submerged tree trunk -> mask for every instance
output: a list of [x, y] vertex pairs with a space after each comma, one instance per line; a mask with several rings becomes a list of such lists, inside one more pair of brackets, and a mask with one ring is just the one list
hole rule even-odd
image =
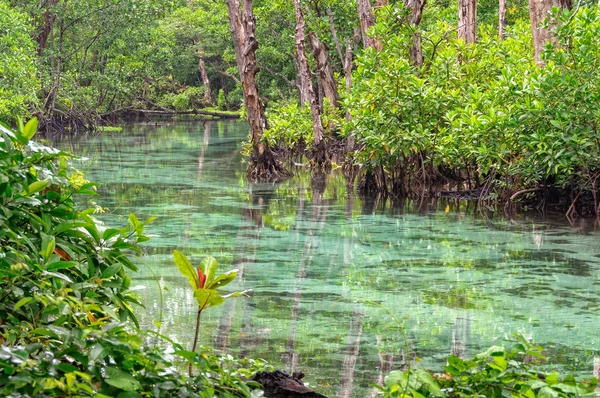
[[328, 50], [324, 43], [319, 40], [314, 32], [309, 32], [308, 36], [311, 53], [316, 62], [316, 68], [319, 87], [323, 90], [324, 96], [329, 99], [334, 108], [338, 108], [339, 95], [333, 69], [331, 65]]
[[459, 0], [459, 15], [458, 38], [464, 40], [468, 44], [475, 43], [476, 39], [477, 23], [477, 4], [476, 0]]
[[320, 117], [320, 113], [312, 82], [306, 54], [305, 33], [305, 25], [304, 18], [299, 0], [294, 0], [294, 5], [296, 21], [296, 29], [295, 33], [296, 45], [296, 54], [299, 73], [298, 78], [301, 92], [300, 96], [302, 105], [308, 101], [311, 111], [314, 137], [313, 148], [315, 152], [315, 162], [320, 165], [326, 162], [326, 155], [324, 139], [324, 132]]
[[549, 14], [553, 6], [565, 9], [572, 9], [572, 0], [529, 0], [529, 11], [533, 40], [535, 61], [538, 65], [542, 65], [543, 63], [540, 56], [546, 44], [552, 41], [552, 35], [549, 29], [546, 29], [541, 26]]
[[258, 47], [258, 43], [255, 37], [256, 20], [252, 8], [252, 0], [243, 0], [243, 7], [240, 11], [240, 0], [227, 0], [230, 29], [233, 38], [237, 64], [243, 89], [245, 105], [251, 130], [251, 142], [253, 151], [248, 172], [249, 181], [272, 181], [279, 180], [286, 175], [276, 161], [268, 143], [262, 140], [263, 133], [268, 127], [263, 105], [259, 97], [256, 75], [258, 71], [255, 52]]
[[357, 0], [358, 15], [360, 23], [363, 42], [363, 45], [365, 48], [372, 47], [378, 50], [381, 50], [382, 46], [380, 42], [376, 39], [368, 36], [368, 32], [375, 24], [375, 17], [372, 10], [371, 5], [369, 0]]
[[499, 38], [500, 40], [504, 40], [505, 36], [506, 20], [507, 4], [507, 0], [499, 0], [499, 15], [498, 32]]

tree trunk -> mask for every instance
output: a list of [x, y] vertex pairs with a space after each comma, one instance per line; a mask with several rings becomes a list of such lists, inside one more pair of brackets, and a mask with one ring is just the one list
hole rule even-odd
[[389, 0], [375, 0], [375, 9], [378, 9], [384, 6], [390, 5], [389, 4]]
[[423, 54], [421, 40], [421, 36], [419, 28], [422, 19], [423, 11], [427, 0], [409, 0], [404, 4], [410, 11], [409, 23], [414, 27], [413, 40], [413, 44], [409, 50], [409, 60], [415, 65], [419, 67], [423, 65]]
[[507, 0], [499, 0], [499, 19], [498, 30], [499, 38], [500, 40], [504, 40], [505, 36], [506, 20], [507, 4]]
[[329, 53], [326, 45], [319, 40], [314, 32], [309, 32], [308, 36], [311, 53], [316, 62], [317, 76], [319, 85], [322, 89], [325, 97], [329, 99], [334, 108], [337, 108], [339, 104], [339, 95], [333, 69], [330, 62]]
[[328, 15], [329, 19], [330, 30], [335, 44], [338, 55], [340, 57], [340, 61], [342, 65], [342, 69], [345, 70], [345, 66], [344, 62], [345, 62], [341, 46], [339, 39], [337, 35], [337, 29], [336, 31], [333, 15], [333, 13], [330, 7], [328, 7], [327, 10]]
[[533, 40], [535, 61], [539, 66], [543, 65], [540, 56], [545, 45], [553, 40], [550, 30], [542, 28], [541, 25], [547, 17], [553, 6], [565, 9], [572, 9], [572, 0], [555, 0], [554, 2], [551, 0], [529, 0], [529, 11]]
[[[263, 105], [260, 101], [256, 76], [258, 72], [255, 51], [258, 47], [258, 43], [255, 37], [256, 20], [252, 9], [252, 0], [227, 0], [230, 29], [233, 38], [237, 64], [243, 89], [245, 106], [251, 131], [251, 143], [253, 151], [247, 177], [251, 181], [273, 181], [281, 179], [285, 174], [276, 162], [268, 143], [262, 140], [263, 133], [268, 127]], [[243, 7], [240, 11], [240, 1], [243, 1]]]
[[372, 47], [378, 50], [381, 50], [382, 46], [380, 42], [375, 38], [371, 38], [368, 36], [368, 32], [375, 24], [375, 17], [372, 10], [371, 5], [369, 0], [357, 0], [358, 14], [360, 23], [363, 42], [363, 45], [365, 48]]
[[39, 7], [42, 8], [45, 4], [45, 10], [42, 23], [39, 29], [39, 32], [36, 38], [38, 45], [38, 49], [37, 53], [40, 57], [44, 52], [47, 46], [47, 42], [51, 32], [52, 32], [56, 18], [56, 14], [52, 11], [52, 7], [56, 4], [58, 0], [47, 0], [40, 3]]
[[304, 18], [299, 0], [294, 0], [296, 23], [295, 37], [296, 41], [296, 54], [299, 73], [298, 77], [300, 89], [301, 106], [308, 102], [311, 110], [314, 137], [313, 148], [315, 152], [315, 159], [317, 164], [320, 165], [326, 162], [326, 156], [324, 142], [324, 132], [320, 117], [320, 113], [317, 101], [313, 87], [311, 75], [306, 56], [305, 31], [305, 25]]
[[207, 72], [205, 64], [204, 57], [201, 50], [198, 50], [198, 57], [199, 61], [198, 63], [199, 69], [203, 83], [205, 87], [204, 100], [208, 103], [212, 103], [212, 94], [210, 82]]
[[475, 43], [476, 39], [477, 23], [477, 4], [476, 0], [459, 0], [459, 15], [458, 38], [464, 40], [468, 44]]
[[[346, 56], [344, 64], [345, 64], [345, 73], [346, 77], [345, 81], [347, 94], [351, 91], [352, 87], [352, 77], [353, 55], [353, 49], [357, 44], [360, 40], [360, 34], [359, 30], [355, 27], [354, 34], [354, 47], [349, 39], [348, 39], [346, 43]], [[353, 133], [350, 133], [347, 138], [346, 147], [347, 152], [353, 152], [355, 144], [355, 139]], [[347, 109], [346, 114], [346, 121], [349, 123], [352, 119], [351, 113]], [[354, 178], [353, 173], [351, 176], [353, 181]]]

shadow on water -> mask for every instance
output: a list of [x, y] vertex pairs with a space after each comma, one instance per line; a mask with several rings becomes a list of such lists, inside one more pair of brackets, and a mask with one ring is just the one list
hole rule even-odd
[[[449, 353], [468, 357], [493, 344], [502, 344], [512, 332], [519, 332], [546, 346], [554, 365], [584, 376], [600, 370], [600, 338], [597, 333], [600, 310], [600, 245], [595, 223], [571, 226], [558, 219], [540, 219], [534, 214], [524, 214], [509, 221], [493, 211], [479, 209], [472, 203], [433, 197], [420, 201], [358, 196], [338, 171], [324, 177], [298, 169], [294, 178], [277, 185], [251, 185], [246, 182], [240, 144], [247, 134], [246, 126], [233, 121], [128, 127], [121, 132], [57, 142], [58, 146], [85, 157], [76, 164], [101, 186], [96, 201], [109, 209], [101, 218], [108, 224], [122, 225], [130, 211], [141, 217], [159, 217], [147, 230], [156, 237], [147, 243], [145, 260], [159, 276], [165, 302], [160, 303], [157, 284], [144, 266], [134, 279], [147, 310], [139, 309], [141, 322], [151, 328], [163, 307], [162, 330], [176, 341], [189, 342], [195, 314], [194, 300], [172, 262], [172, 249], [182, 250], [197, 264], [206, 255], [214, 255], [224, 269], [239, 268], [239, 276], [232, 290], [254, 289], [251, 296], [225, 302], [222, 307], [204, 313], [200, 342], [233, 355], [267, 359], [275, 366], [291, 371], [303, 371], [314, 388], [332, 397], [375, 397], [372, 383], [382, 383], [386, 374], [420, 358], [420, 366], [438, 370]], [[374, 301], [392, 311], [405, 326], [409, 349], [389, 313], [364, 302]]]

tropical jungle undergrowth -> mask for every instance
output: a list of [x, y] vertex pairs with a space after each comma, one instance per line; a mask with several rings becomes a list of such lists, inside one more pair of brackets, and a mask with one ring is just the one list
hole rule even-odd
[[[14, 130], [0, 125], [0, 286], [2, 293], [0, 304], [0, 395], [14, 397], [92, 396], [101, 397], [260, 397], [260, 385], [250, 380], [253, 373], [273, 369], [262, 360], [230, 358], [202, 347], [197, 351], [197, 332], [192, 351], [160, 334], [160, 329], [140, 329], [134, 312], [143, 305], [131, 289], [131, 276], [138, 268], [135, 256], [143, 254], [140, 244], [148, 240], [144, 230], [154, 219], [141, 221], [131, 213], [126, 226], [119, 228], [104, 225], [95, 216], [104, 209], [93, 202], [90, 208], [81, 210], [77, 203], [87, 195], [94, 195], [96, 186], [70, 165], [71, 155], [32, 140], [37, 128], [37, 120], [33, 119]], [[556, 372], [538, 372], [535, 358], [544, 359], [542, 349], [517, 335], [518, 343], [511, 348], [495, 347], [471, 360], [449, 357], [444, 374], [434, 374], [418, 368], [391, 372], [380, 389], [385, 397], [451, 397], [475, 394], [494, 397], [509, 393], [516, 397], [569, 397], [590, 394], [598, 382], [594, 379], [579, 381], [570, 376], [562, 377]], [[189, 281], [198, 302], [198, 324], [202, 311], [240, 293], [222, 295], [218, 290], [236, 278], [235, 269], [218, 276], [216, 260], [208, 258], [196, 269], [181, 252], [174, 252], [175, 264]]]
[[[408, 58], [414, 35], [414, 27], [406, 24], [406, 10], [392, 6], [381, 8], [372, 34], [381, 42], [381, 49], [367, 48], [358, 56], [352, 76], [352, 88], [342, 96], [341, 107], [336, 110], [325, 104], [321, 117], [327, 140], [334, 143], [331, 147], [347, 149], [346, 163], [361, 168], [359, 187], [362, 191], [404, 197], [421, 197], [438, 193], [453, 194], [462, 198], [507, 204], [506, 208], [519, 201], [543, 209], [557, 209], [570, 215], [599, 215], [600, 144], [598, 130], [600, 80], [597, 71], [600, 41], [600, 17], [596, 7], [581, 6], [573, 10], [554, 10], [547, 21], [556, 40], [547, 44], [542, 55], [543, 66], [535, 64], [529, 22], [521, 18], [508, 27], [502, 40], [494, 27], [488, 23], [479, 25], [477, 43], [467, 44], [454, 34], [452, 25], [442, 20], [431, 20], [421, 28], [424, 58], [423, 65], [417, 66]], [[265, 132], [265, 139], [273, 146], [291, 150], [296, 161], [306, 154], [309, 158], [313, 138], [309, 110], [292, 101], [268, 108], [270, 129]]]

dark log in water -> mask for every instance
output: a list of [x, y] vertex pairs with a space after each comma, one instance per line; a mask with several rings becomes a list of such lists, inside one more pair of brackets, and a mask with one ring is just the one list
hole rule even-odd
[[273, 372], [259, 372], [251, 379], [263, 385], [264, 393], [265, 398], [327, 398], [327, 397], [314, 391], [303, 384], [301, 380], [305, 375], [301, 373], [293, 373], [291, 377], [286, 372], [277, 370]]

